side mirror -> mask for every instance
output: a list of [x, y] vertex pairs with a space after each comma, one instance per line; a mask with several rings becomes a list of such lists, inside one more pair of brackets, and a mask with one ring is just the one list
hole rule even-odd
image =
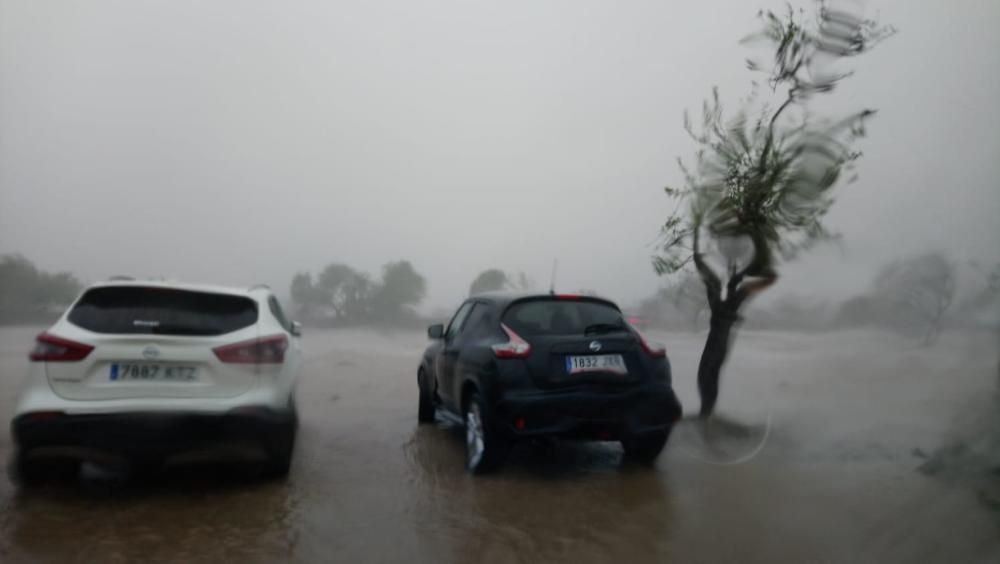
[[302, 335], [302, 323], [295, 321], [290, 322], [290, 328], [289, 330], [292, 335], [297, 337]]
[[436, 324], [429, 327], [427, 331], [428, 337], [431, 339], [439, 339], [443, 338], [444, 334], [444, 326], [441, 324]]

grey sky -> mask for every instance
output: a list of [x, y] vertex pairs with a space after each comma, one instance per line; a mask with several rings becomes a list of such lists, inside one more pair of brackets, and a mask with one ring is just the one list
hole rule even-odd
[[[753, 75], [742, 66], [750, 51], [737, 40], [756, 29], [755, 10], [784, 2], [694, 1], [371, 2], [121, 1], [52, 2], [0, 0], [0, 252], [22, 252], [46, 269], [69, 269], [90, 280], [123, 273], [237, 284], [264, 281], [285, 294], [292, 273], [340, 260], [375, 273], [387, 261], [406, 257], [428, 278], [430, 305], [450, 305], [464, 294], [477, 271], [492, 266], [525, 271], [544, 287], [554, 257], [560, 258], [558, 285], [563, 289], [592, 288], [627, 302], [658, 285], [648, 260], [659, 225], [671, 208], [660, 187], [680, 182], [675, 157], [690, 157], [693, 147], [681, 128], [681, 116], [718, 85], [728, 101], [745, 94]], [[901, 33], [855, 63], [857, 74], [836, 96], [835, 108], [877, 107], [856, 184], [843, 187], [829, 222], [845, 235], [841, 246], [820, 249], [784, 269], [778, 292], [845, 294], [867, 285], [873, 269], [895, 255], [931, 247], [954, 252], [958, 258], [1000, 259], [1000, 3], [992, 1], [871, 1], [867, 13], [899, 28]]]

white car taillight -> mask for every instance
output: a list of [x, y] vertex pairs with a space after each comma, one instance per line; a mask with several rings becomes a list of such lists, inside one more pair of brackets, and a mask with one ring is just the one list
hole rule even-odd
[[286, 335], [274, 335], [214, 348], [213, 352], [220, 361], [224, 363], [259, 364], [279, 364], [284, 362], [285, 352], [288, 346], [288, 341]]
[[514, 358], [527, 358], [531, 352], [531, 347], [529, 343], [523, 339], [507, 326], [501, 323], [500, 327], [507, 335], [510, 340], [506, 343], [492, 345], [492, 348], [497, 358], [509, 359]]
[[42, 333], [36, 337], [36, 345], [29, 355], [30, 360], [34, 362], [69, 362], [80, 361], [87, 357], [94, 348], [93, 346], [57, 337], [46, 333]]

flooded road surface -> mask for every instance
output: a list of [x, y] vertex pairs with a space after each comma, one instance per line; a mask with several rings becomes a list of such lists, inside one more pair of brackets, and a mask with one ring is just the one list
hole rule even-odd
[[[522, 446], [499, 474], [476, 479], [464, 473], [461, 434], [446, 423], [417, 427], [415, 369], [425, 341], [419, 333], [384, 334], [362, 331], [311, 331], [304, 337], [308, 360], [298, 393], [302, 421], [293, 467], [287, 482], [262, 482], [242, 474], [240, 465], [185, 466], [153, 478], [120, 484], [78, 479], [24, 491], [0, 478], [0, 561], [5, 562], [537, 562], [1000, 562], [1000, 519], [996, 501], [972, 472], [920, 472], [940, 452], [960, 452], [982, 462], [975, 421], [996, 410], [996, 337], [951, 334], [929, 350], [878, 333], [858, 332], [804, 336], [742, 332], [725, 374], [719, 411], [726, 419], [708, 429], [689, 419], [679, 425], [654, 470], [622, 465], [616, 444]], [[8, 421], [35, 328], [0, 329], [0, 420]], [[702, 341], [699, 335], [663, 334], [675, 369], [675, 384], [688, 414], [697, 409], [694, 375]], [[6, 431], [0, 438], [0, 455], [6, 458], [13, 447]]]

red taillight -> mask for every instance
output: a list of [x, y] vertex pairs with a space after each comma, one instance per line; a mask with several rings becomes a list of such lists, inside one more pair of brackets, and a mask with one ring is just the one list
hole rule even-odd
[[651, 345], [642, 334], [642, 333], [637, 330], [635, 331], [639, 338], [641, 346], [645, 353], [651, 357], [660, 358], [666, 358], [666, 350], [664, 346], [660, 345]]
[[582, 296], [578, 294], [555, 294], [556, 299], [561, 300], [579, 300]]
[[29, 355], [30, 361], [61, 362], [79, 361], [87, 357], [94, 348], [93, 346], [57, 337], [46, 333], [42, 333], [36, 337], [36, 345]]
[[492, 348], [497, 358], [509, 359], [514, 358], [525, 358], [529, 356], [531, 352], [531, 345], [523, 339], [503, 323], [499, 326], [507, 335], [510, 340], [506, 343], [493, 345]]
[[256, 364], [277, 364], [283, 362], [288, 343], [287, 337], [283, 335], [276, 335], [241, 342], [214, 348], [213, 352], [222, 363]]

